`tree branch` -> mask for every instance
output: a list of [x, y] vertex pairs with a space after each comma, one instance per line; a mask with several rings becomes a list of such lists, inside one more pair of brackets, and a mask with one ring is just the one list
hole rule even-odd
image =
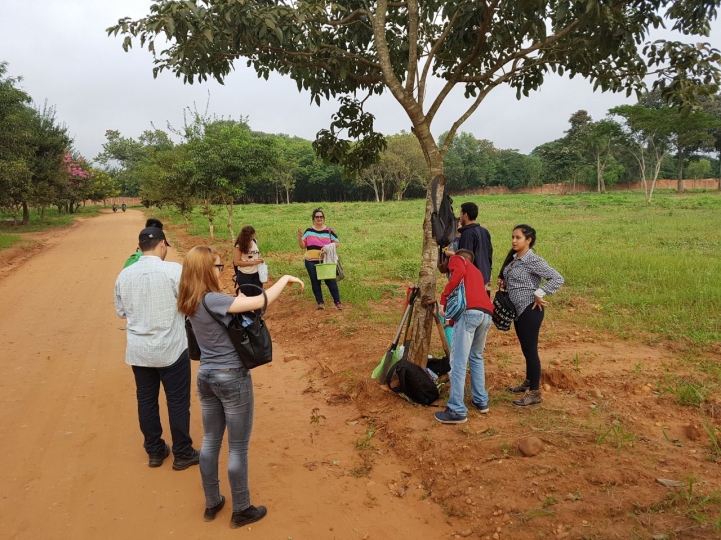
[[464, 59], [459, 64], [450, 78], [436, 98], [428, 111], [427, 116], [431, 122], [444, 100], [458, 82], [460, 77], [467, 66], [471, 64], [477, 58], [484, 48], [485, 43], [484, 38], [489, 23], [493, 16], [493, 12], [499, 4], [500, 0], [494, 0], [493, 3], [484, 10], [484, 16], [482, 25], [478, 28], [476, 44], [472, 52]]
[[456, 10], [450, 20], [448, 24], [441, 34], [437, 41], [433, 45], [427, 57], [422, 73], [418, 88], [418, 103], [422, 106], [424, 101], [426, 82], [429, 70], [438, 49], [444, 42], [454, 25], [459, 15], [459, 10]]
[[408, 61], [405, 90], [407, 94], [412, 94], [418, 67], [418, 33], [419, 25], [418, 0], [408, 0]]

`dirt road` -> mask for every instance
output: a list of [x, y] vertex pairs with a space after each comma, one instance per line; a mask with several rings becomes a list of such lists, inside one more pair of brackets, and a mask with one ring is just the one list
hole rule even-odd
[[[132, 252], [144, 220], [142, 213], [130, 210], [123, 214], [108, 213], [79, 223], [24, 264], [13, 269], [0, 282], [0, 387], [0, 431], [4, 440], [0, 478], [0, 538], [101, 538], [105, 539], [190, 538], [325, 539], [442, 538], [453, 532], [437, 505], [417, 497], [397, 498], [387, 487], [403, 472], [392, 456], [385, 454], [376, 459], [371, 478], [357, 478], [351, 472], [359, 457], [355, 445], [364, 429], [349, 420], [357, 413], [343, 405], [330, 408], [305, 390], [303, 359], [285, 362], [282, 336], [276, 336], [275, 362], [254, 372], [256, 407], [254, 430], [250, 451], [250, 484], [253, 503], [269, 506], [268, 518], [243, 530], [229, 530], [230, 508], [226, 507], [214, 523], [202, 522], [204, 503], [198, 468], [173, 472], [170, 459], [160, 469], [149, 469], [137, 421], [132, 370], [124, 363], [125, 325], [113, 312], [113, 283], [126, 257]], [[197, 448], [202, 437], [199, 402], [192, 391], [191, 430]], [[229, 496], [227, 479], [220, 475], [223, 492]], [[310, 423], [313, 408], [318, 416], [321, 424]], [[161, 414], [167, 430], [166, 413]]]

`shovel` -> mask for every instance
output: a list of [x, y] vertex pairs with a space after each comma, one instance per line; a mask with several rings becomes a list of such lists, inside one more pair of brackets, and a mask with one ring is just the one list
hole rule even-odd
[[406, 323], [406, 328], [403, 345], [404, 349], [403, 353], [402, 360], [407, 360], [409, 355], [411, 343], [411, 336], [409, 334], [412, 323], [414, 304], [420, 289], [415, 285], [411, 291], [408, 302], [410, 309]]
[[[388, 372], [390, 368], [394, 354], [397, 348], [403, 328], [412, 310], [412, 300], [415, 300], [415, 296], [412, 291], [408, 301], [401, 321], [393, 341], [389, 347], [384, 358], [382, 367], [378, 378], [379, 384], [385, 385]], [[413, 290], [417, 289], [415, 286]]]

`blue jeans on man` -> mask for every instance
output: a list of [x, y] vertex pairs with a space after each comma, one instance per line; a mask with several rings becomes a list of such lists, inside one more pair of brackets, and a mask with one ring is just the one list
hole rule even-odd
[[[464, 399], [466, 372], [466, 365], [470, 366], [472, 402], [482, 412], [487, 412], [489, 396], [485, 388], [485, 374], [483, 353], [488, 332], [492, 323], [491, 315], [483, 311], [472, 309], [463, 312], [454, 323], [450, 360], [451, 369], [450, 374], [450, 393], [447, 405], [448, 412], [436, 413], [436, 419], [444, 423], [460, 423], [465, 421], [468, 410], [464, 403]], [[444, 422], [446, 416], [455, 421]]]

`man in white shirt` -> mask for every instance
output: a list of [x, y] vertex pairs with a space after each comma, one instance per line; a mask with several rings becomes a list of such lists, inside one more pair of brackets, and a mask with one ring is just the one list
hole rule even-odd
[[117, 314], [127, 320], [126, 363], [132, 367], [136, 383], [140, 429], [144, 436], [144, 447], [149, 456], [149, 467], [159, 467], [170, 454], [170, 447], [163, 441], [158, 401], [161, 382], [166, 396], [174, 458], [173, 469], [182, 470], [199, 463], [199, 452], [193, 448], [190, 433], [190, 395], [191, 373], [183, 316], [176, 307], [181, 270], [181, 264], [164, 261], [169, 245], [162, 230], [155, 227], [147, 227], [140, 232], [138, 245], [143, 254], [139, 260], [121, 271], [115, 283], [115, 306]]

